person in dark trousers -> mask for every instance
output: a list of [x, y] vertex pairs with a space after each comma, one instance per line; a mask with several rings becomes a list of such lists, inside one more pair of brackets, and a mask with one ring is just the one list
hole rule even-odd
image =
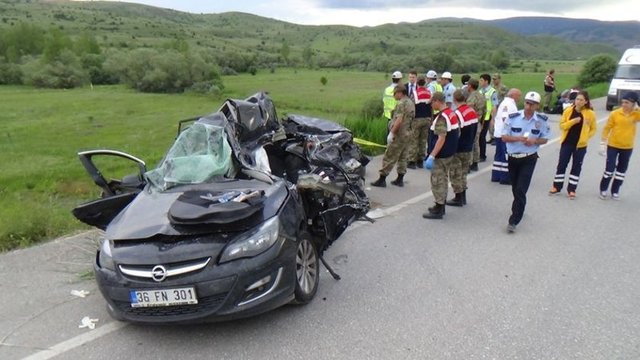
[[433, 109], [438, 111], [438, 115], [434, 119], [430, 128], [429, 143], [428, 150], [429, 154], [424, 165], [426, 169], [431, 170], [431, 188], [435, 203], [433, 207], [428, 208], [427, 212], [423, 214], [423, 218], [430, 219], [442, 219], [445, 214], [445, 206], [450, 174], [452, 169], [456, 164], [454, 157], [458, 147], [459, 129], [458, 119], [454, 112], [446, 104], [444, 94], [437, 91], [432, 97], [432, 105]]
[[478, 116], [474, 109], [465, 103], [465, 96], [462, 90], [458, 88], [453, 95], [454, 101], [457, 108], [454, 112], [457, 118], [460, 129], [460, 133], [456, 153], [453, 155], [454, 161], [450, 169], [450, 180], [455, 196], [453, 199], [447, 201], [446, 205], [459, 207], [466, 205], [467, 176], [472, 159], [472, 154], [475, 137], [477, 133], [478, 120]]
[[576, 196], [576, 191], [582, 167], [583, 160], [586, 154], [588, 141], [596, 134], [596, 116], [592, 108], [587, 91], [582, 91], [575, 97], [574, 104], [565, 110], [562, 115], [559, 126], [561, 131], [561, 143], [557, 168], [552, 187], [548, 194], [552, 195], [559, 194], [563, 187], [565, 179], [565, 173], [570, 160], [572, 159], [572, 163], [568, 181], [568, 185], [567, 190], [569, 199], [573, 200]]
[[530, 91], [525, 96], [524, 110], [509, 115], [504, 124], [501, 140], [505, 142], [508, 155], [508, 166], [513, 195], [512, 212], [508, 220], [507, 233], [514, 233], [523, 216], [526, 204], [526, 194], [528, 190], [538, 157], [537, 151], [541, 145], [546, 143], [550, 134], [550, 130], [547, 120], [547, 116], [537, 112], [541, 98], [537, 92]]
[[551, 111], [549, 107], [551, 102], [553, 92], [556, 90], [555, 80], [554, 78], [555, 70], [551, 68], [547, 73], [544, 80], [544, 107], [542, 111], [547, 112]]
[[613, 182], [610, 189], [612, 199], [619, 200], [619, 191], [624, 181], [632, 152], [636, 135], [636, 125], [640, 120], [640, 111], [637, 107], [639, 98], [637, 92], [628, 92], [622, 96], [621, 103], [621, 107], [611, 112], [609, 118], [602, 131], [600, 155], [606, 155], [606, 164], [604, 173], [600, 183], [600, 198], [604, 200], [607, 199], [607, 191], [613, 177]]

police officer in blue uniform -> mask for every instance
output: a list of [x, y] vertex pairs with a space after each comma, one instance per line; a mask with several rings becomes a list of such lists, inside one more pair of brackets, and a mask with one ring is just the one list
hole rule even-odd
[[524, 110], [511, 114], [505, 122], [502, 134], [502, 141], [506, 143], [508, 158], [508, 167], [513, 193], [512, 213], [508, 220], [507, 233], [513, 233], [523, 217], [526, 201], [526, 196], [538, 157], [537, 151], [541, 145], [546, 143], [550, 135], [550, 128], [547, 121], [547, 116], [536, 112], [540, 105], [541, 95], [532, 91], [526, 94], [524, 99], [525, 103]]

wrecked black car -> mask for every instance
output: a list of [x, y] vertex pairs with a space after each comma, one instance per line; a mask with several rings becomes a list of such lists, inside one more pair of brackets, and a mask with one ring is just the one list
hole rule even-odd
[[[318, 287], [323, 252], [338, 238], [353, 221], [365, 218], [370, 204], [363, 190], [364, 168], [368, 160], [354, 143], [350, 132], [341, 126], [326, 120], [295, 115], [279, 120], [273, 102], [265, 93], [258, 93], [244, 100], [227, 100], [218, 111], [209, 115], [180, 122], [176, 140], [157, 167], [147, 172], [145, 162], [128, 154], [111, 150], [95, 150], [79, 152], [79, 159], [103, 194], [100, 198], [74, 208], [73, 215], [83, 222], [104, 230], [104, 237], [97, 252], [94, 270], [99, 287], [107, 303], [108, 312], [118, 320], [145, 323], [167, 323], [226, 320], [255, 315], [289, 303], [305, 304], [313, 299]], [[136, 174], [116, 179], [106, 178], [97, 165], [102, 157], [114, 157], [135, 164]]]

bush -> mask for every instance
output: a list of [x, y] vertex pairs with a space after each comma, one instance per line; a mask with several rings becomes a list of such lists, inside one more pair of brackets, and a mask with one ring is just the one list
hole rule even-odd
[[104, 84], [114, 84], [118, 83], [118, 76], [104, 69], [103, 64], [105, 60], [104, 55], [92, 54], [83, 54], [80, 59], [82, 66], [88, 74], [90, 82], [97, 85]]
[[23, 82], [23, 73], [18, 64], [0, 62], [0, 85], [21, 85]]
[[239, 74], [232, 68], [226, 66], [224, 67], [223, 67], [221, 71], [222, 75], [229, 76], [235, 76]]
[[195, 83], [186, 91], [203, 94], [208, 94], [216, 96], [220, 95], [221, 91], [220, 87], [215, 84], [213, 80], [203, 81]]
[[[387, 119], [380, 117], [372, 119], [366, 119], [362, 118], [356, 119], [346, 119], [343, 125], [352, 131], [354, 138], [358, 138], [373, 142], [382, 145], [386, 144], [387, 128]], [[363, 150], [368, 154], [378, 154], [384, 151], [384, 148], [378, 147], [363, 147]]]
[[362, 108], [361, 113], [362, 118], [366, 120], [372, 120], [377, 119], [382, 117], [383, 113], [383, 103], [380, 97], [375, 97], [365, 101]]
[[224, 87], [215, 66], [206, 63], [199, 54], [194, 55], [170, 50], [161, 51], [150, 49], [137, 49], [127, 53], [120, 53], [108, 59], [104, 65], [106, 69], [118, 75], [122, 82], [133, 88], [143, 92], [170, 93], [178, 93], [190, 88], [196, 83], [210, 81], [220, 89]]
[[25, 65], [25, 69], [23, 69], [25, 76], [25, 84], [31, 85], [36, 87], [49, 88], [63, 88], [68, 89], [77, 87], [82, 85], [88, 81], [88, 75], [83, 69], [78, 59], [72, 51], [65, 49], [58, 55], [57, 59], [43, 65], [41, 61], [33, 61]]
[[323, 86], [327, 84], [328, 80], [325, 76], [322, 76], [320, 79], [320, 81]]
[[585, 88], [598, 83], [609, 82], [614, 75], [617, 65], [616, 60], [610, 56], [605, 54], [597, 55], [591, 58], [586, 62], [578, 76], [578, 82], [581, 87]]

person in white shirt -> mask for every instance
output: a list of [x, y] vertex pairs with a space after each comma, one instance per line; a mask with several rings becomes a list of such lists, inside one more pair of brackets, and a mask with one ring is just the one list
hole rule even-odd
[[516, 88], [512, 88], [507, 93], [503, 101], [498, 106], [496, 114], [494, 118], [494, 131], [493, 135], [496, 147], [495, 152], [491, 175], [491, 181], [506, 185], [510, 185], [507, 155], [506, 150], [506, 145], [501, 139], [504, 122], [508, 117], [509, 115], [518, 111], [516, 102], [520, 100], [522, 94], [520, 90]]

